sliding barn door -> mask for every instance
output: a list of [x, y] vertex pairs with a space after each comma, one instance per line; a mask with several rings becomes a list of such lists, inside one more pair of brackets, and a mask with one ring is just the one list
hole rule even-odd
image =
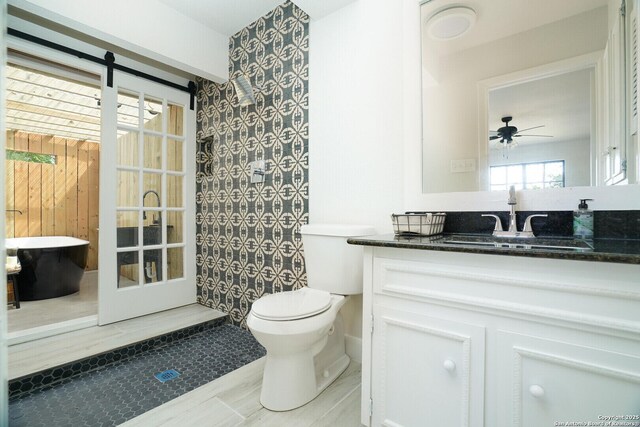
[[102, 108], [102, 152], [100, 204], [99, 324], [106, 324], [192, 303], [196, 300], [195, 264], [195, 112], [189, 109], [190, 94], [156, 83], [114, 71], [113, 88], [103, 87]]

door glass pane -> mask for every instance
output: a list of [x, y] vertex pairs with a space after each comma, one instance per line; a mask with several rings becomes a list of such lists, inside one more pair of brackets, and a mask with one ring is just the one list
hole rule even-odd
[[182, 189], [183, 177], [174, 175], [167, 175], [166, 179], [167, 183], [167, 198], [166, 207], [184, 207]]
[[138, 160], [138, 132], [119, 131], [119, 136], [117, 142], [117, 164], [123, 166], [128, 166], [135, 167], [139, 165]]
[[144, 167], [152, 169], [162, 169], [162, 137], [158, 136], [145, 134], [144, 137]]
[[144, 195], [143, 206], [152, 207], [157, 208], [162, 206], [162, 174], [158, 173], [148, 173], [144, 172], [143, 175], [144, 183], [143, 181]]
[[145, 95], [144, 106], [144, 127], [146, 130], [150, 130], [158, 132], [163, 132], [162, 119], [163, 121], [162, 106], [162, 101], [146, 96]]
[[139, 126], [139, 94], [132, 92], [125, 92], [119, 91], [118, 98], [117, 117], [118, 115], [118, 124], [122, 124], [137, 127]]
[[138, 207], [139, 201], [138, 172], [122, 171], [118, 171], [117, 200], [117, 207]]
[[167, 220], [166, 224], [167, 230], [167, 243], [183, 243], [183, 212], [169, 211], [166, 214]]
[[131, 252], [125, 252], [117, 253], [118, 279], [118, 288], [124, 288], [139, 285], [138, 255], [138, 251], [133, 251]]
[[152, 245], [157, 245], [162, 244], [162, 213], [158, 211], [145, 211], [146, 217], [147, 218], [143, 227], [143, 245], [147, 246]]
[[138, 223], [139, 211], [119, 211], [117, 214], [117, 247], [133, 247], [138, 245]]
[[184, 276], [183, 267], [183, 247], [177, 248], [167, 248], [168, 266], [168, 280], [172, 279], [181, 278]]
[[183, 172], [183, 155], [182, 157], [183, 149], [183, 141], [169, 138], [167, 141], [167, 169], [169, 170]]
[[144, 275], [145, 283], [152, 283], [162, 281], [162, 249], [156, 249], [152, 250], [144, 250]]
[[168, 114], [167, 132], [168, 134], [182, 136], [183, 134], [183, 106], [172, 104], [168, 104]]

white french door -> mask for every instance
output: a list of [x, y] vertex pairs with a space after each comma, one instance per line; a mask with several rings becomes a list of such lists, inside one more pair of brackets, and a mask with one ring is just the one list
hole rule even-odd
[[193, 303], [196, 299], [195, 264], [195, 112], [189, 109], [190, 94], [173, 88], [126, 74], [114, 71], [112, 89], [103, 84], [102, 99], [102, 131], [101, 154], [99, 302], [98, 321], [101, 325]]

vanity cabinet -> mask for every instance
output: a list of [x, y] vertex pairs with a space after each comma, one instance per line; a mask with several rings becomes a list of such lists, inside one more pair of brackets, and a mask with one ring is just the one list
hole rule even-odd
[[611, 415], [640, 415], [640, 265], [375, 247], [365, 247], [364, 270], [364, 309], [362, 411], [361, 423], [373, 426], [505, 426], [553, 426], [563, 422], [598, 422]]

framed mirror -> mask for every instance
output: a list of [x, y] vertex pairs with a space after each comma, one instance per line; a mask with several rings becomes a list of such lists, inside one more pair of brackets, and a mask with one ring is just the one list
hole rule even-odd
[[467, 1], [463, 4], [446, 0], [430, 0], [421, 5], [423, 152], [422, 188], [424, 193], [438, 193], [505, 190], [510, 185], [529, 190], [564, 187], [600, 186], [616, 184], [635, 183], [637, 117], [633, 117], [633, 67], [629, 34], [635, 22], [628, 17], [636, 12], [635, 0], [628, 0], [626, 17], [620, 14], [620, 0], [541, 0], [534, 2], [517, 0]]

